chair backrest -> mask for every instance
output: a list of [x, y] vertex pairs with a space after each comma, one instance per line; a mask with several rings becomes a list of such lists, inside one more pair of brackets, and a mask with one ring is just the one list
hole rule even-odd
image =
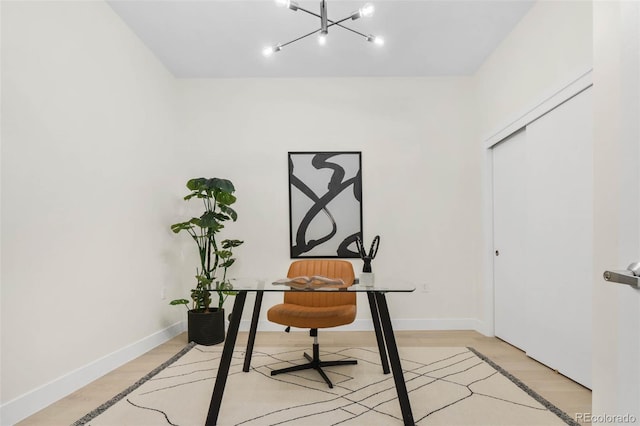
[[[330, 278], [341, 278], [347, 287], [353, 284], [355, 276], [352, 264], [348, 261], [332, 259], [306, 259], [292, 262], [287, 275], [290, 278], [301, 276], [309, 276], [318, 275]], [[356, 294], [352, 292], [286, 292], [284, 296], [284, 302], [294, 304], [305, 306], [320, 307], [356, 304]]]

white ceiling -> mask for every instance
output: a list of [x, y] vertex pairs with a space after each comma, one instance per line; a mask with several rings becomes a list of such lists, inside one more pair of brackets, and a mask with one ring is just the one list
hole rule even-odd
[[[277, 7], [273, 0], [110, 0], [109, 4], [177, 78], [272, 77], [433, 76], [472, 75], [531, 7], [533, 0], [388, 0], [369, 1], [376, 6], [375, 16], [345, 23], [360, 32], [384, 37], [386, 45], [379, 47], [346, 30], [335, 27], [330, 28], [327, 45], [319, 46], [314, 36], [298, 41], [269, 57], [263, 57], [262, 50], [265, 46], [287, 42], [320, 27], [320, 20], [303, 12]], [[328, 18], [335, 21], [347, 17], [367, 1], [327, 0]], [[318, 14], [320, 0], [300, 0], [299, 5]]]

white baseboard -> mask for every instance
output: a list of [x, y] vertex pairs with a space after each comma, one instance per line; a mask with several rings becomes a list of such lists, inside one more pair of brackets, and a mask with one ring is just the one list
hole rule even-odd
[[488, 323], [483, 321], [477, 320], [473, 320], [476, 321], [476, 326], [474, 330], [487, 337], [495, 337], [493, 326], [493, 323]]
[[28, 417], [113, 370], [167, 341], [186, 330], [186, 321], [181, 321], [168, 327], [86, 365], [1, 405], [0, 410], [0, 424], [4, 426], [12, 425]]

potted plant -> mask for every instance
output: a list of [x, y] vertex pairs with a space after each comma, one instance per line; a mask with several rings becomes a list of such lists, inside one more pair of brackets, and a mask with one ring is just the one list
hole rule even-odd
[[[217, 239], [219, 233], [224, 227], [224, 221], [237, 221], [237, 212], [230, 206], [236, 202], [235, 189], [231, 181], [217, 178], [195, 178], [188, 181], [186, 185], [191, 192], [183, 198], [188, 201], [193, 198], [201, 200], [204, 206], [204, 213], [199, 217], [194, 217], [187, 221], [170, 225], [173, 233], [187, 232], [195, 242], [198, 248], [200, 264], [196, 271], [196, 286], [191, 291], [192, 306], [188, 311], [188, 332], [189, 340], [204, 345], [214, 345], [225, 340], [225, 319], [223, 305], [227, 297], [233, 293], [232, 286], [227, 276], [227, 270], [236, 261], [233, 257], [233, 249], [241, 245], [243, 241], [226, 239], [221, 241]], [[186, 299], [177, 299], [170, 302], [171, 305], [187, 305], [191, 302]], [[216, 307], [211, 307], [213, 294], [218, 298]]]

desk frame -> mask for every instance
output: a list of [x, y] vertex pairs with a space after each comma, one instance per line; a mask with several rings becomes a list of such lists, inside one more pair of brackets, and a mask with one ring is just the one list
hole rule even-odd
[[[384, 374], [389, 374], [389, 362], [390, 362], [403, 419], [404, 426], [411, 426], [415, 425], [398, 352], [385, 295], [386, 291], [373, 289], [367, 292], [369, 303]], [[247, 290], [239, 290], [235, 297], [234, 304], [230, 319], [229, 327], [222, 354], [206, 421], [206, 426], [216, 425], [220, 409], [229, 370], [247, 294]], [[249, 371], [257, 327], [264, 291], [258, 290], [252, 290], [256, 295], [243, 369], [244, 373]]]

